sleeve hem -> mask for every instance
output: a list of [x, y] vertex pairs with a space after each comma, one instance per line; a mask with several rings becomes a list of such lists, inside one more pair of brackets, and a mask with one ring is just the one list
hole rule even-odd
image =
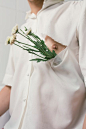
[[8, 86], [11, 86], [12, 88], [13, 79], [13, 75], [5, 74], [5, 75], [2, 81], [2, 84], [4, 84]]

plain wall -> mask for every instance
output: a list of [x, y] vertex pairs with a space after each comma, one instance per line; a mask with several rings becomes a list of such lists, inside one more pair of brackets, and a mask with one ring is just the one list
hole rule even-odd
[[19, 26], [19, 27], [25, 22], [25, 18], [26, 12], [30, 10], [29, 4], [28, 4], [27, 0], [0, 0], [0, 86], [2, 86], [2, 80], [4, 76], [5, 72], [8, 59], [9, 51], [9, 47], [10, 47], [9, 45], [5, 46], [5, 41], [8, 35], [9, 37], [11, 34], [11, 32], [12, 28], [16, 25], [14, 24], [18, 24]]
[[[24, 22], [25, 24], [25, 20], [26, 12], [29, 11], [30, 8], [28, 3], [27, 0], [0, 0], [0, 90], [2, 89], [4, 85], [2, 85], [2, 81], [4, 76], [7, 64], [9, 53], [9, 47], [11, 46], [7, 45], [9, 46], [5, 46], [5, 41], [8, 35], [9, 36], [11, 35], [11, 31], [12, 29], [15, 25], [16, 24], [20, 25], [18, 26], [20, 27]], [[1, 118], [0, 116], [0, 129], [2, 129], [7, 121], [8, 121], [10, 117], [9, 113], [9, 109]]]

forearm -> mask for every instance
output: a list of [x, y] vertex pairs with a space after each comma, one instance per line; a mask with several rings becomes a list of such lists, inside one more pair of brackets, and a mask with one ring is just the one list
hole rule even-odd
[[10, 97], [11, 87], [9, 86], [5, 86], [0, 92], [0, 116], [4, 114], [9, 108]]
[[84, 124], [83, 125], [83, 129], [86, 129], [86, 116], [85, 114]]

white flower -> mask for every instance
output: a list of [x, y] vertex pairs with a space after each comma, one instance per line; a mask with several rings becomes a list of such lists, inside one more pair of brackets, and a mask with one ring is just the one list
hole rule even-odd
[[12, 45], [14, 42], [16, 38], [16, 34], [15, 34], [11, 36], [10, 39], [10, 44]]
[[25, 34], [26, 36], [29, 35], [30, 32], [32, 31], [30, 27], [26, 32]]
[[10, 36], [8, 36], [5, 42], [5, 46], [6, 45], [10, 44]]
[[18, 29], [18, 25], [16, 24], [13, 28], [11, 33], [12, 35], [17, 33]]

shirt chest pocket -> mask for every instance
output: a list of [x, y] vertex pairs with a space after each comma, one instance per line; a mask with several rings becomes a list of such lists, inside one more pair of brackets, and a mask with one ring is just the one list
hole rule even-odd
[[76, 47], [72, 49], [72, 50], [78, 62], [79, 62], [79, 46]]

